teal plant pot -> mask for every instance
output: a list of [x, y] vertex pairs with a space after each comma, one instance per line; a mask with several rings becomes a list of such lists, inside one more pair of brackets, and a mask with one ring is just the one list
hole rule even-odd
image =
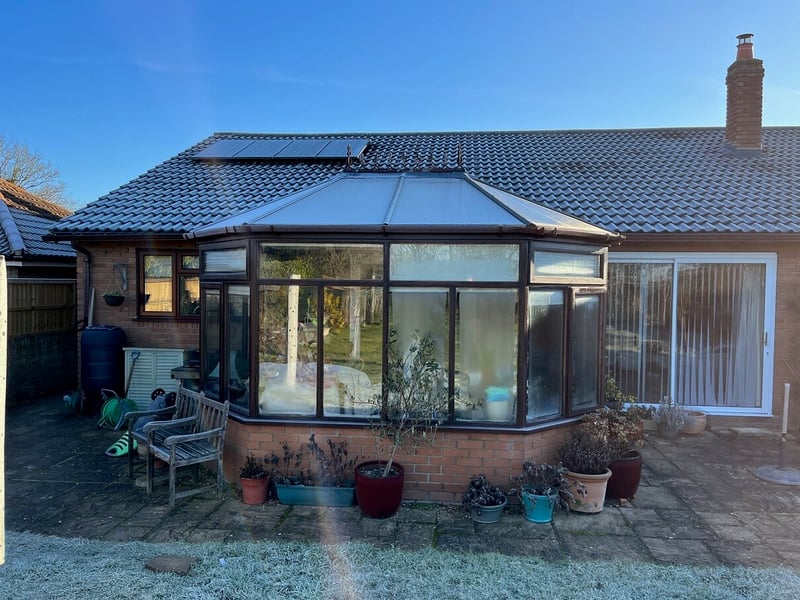
[[524, 515], [527, 520], [536, 523], [548, 523], [552, 521], [553, 513], [557, 500], [556, 495], [541, 495], [535, 494], [522, 490], [521, 495], [524, 508]]
[[275, 484], [276, 492], [279, 500], [282, 504], [312, 506], [346, 507], [353, 505], [355, 494], [355, 487], [330, 487], [297, 485]]

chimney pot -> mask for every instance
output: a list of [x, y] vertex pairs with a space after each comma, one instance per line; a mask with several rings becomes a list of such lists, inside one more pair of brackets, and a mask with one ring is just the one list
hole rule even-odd
[[737, 50], [737, 55], [736, 60], [745, 60], [754, 58], [753, 52], [752, 33], [744, 33], [737, 36], [738, 41]]

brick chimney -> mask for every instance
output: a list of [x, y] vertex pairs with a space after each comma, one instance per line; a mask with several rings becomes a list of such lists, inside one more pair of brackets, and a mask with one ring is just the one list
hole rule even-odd
[[727, 96], [726, 141], [734, 150], [749, 153], [759, 153], [761, 147], [763, 80], [764, 74], [763, 61], [753, 57], [752, 33], [737, 35], [738, 42], [736, 60], [728, 69], [726, 78]]

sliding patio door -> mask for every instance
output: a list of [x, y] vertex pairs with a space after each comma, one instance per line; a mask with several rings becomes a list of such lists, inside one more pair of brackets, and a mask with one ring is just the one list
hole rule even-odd
[[610, 257], [606, 347], [608, 372], [626, 394], [634, 394], [641, 402], [656, 403], [668, 395], [679, 403], [717, 414], [769, 414], [771, 410], [772, 362], [772, 325], [774, 321], [775, 255], [723, 255], [689, 254], [667, 259], [660, 255], [618, 255]]

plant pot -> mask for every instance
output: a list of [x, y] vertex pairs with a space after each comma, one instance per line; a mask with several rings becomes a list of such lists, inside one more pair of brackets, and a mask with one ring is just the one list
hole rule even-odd
[[380, 470], [386, 465], [386, 461], [375, 461], [362, 462], [355, 468], [356, 496], [359, 507], [365, 516], [373, 518], [387, 518], [393, 515], [399, 508], [402, 501], [404, 478], [404, 469], [402, 465], [396, 462], [392, 462], [392, 471], [388, 477], [375, 476], [370, 472]]
[[103, 298], [107, 305], [112, 306], [119, 306], [125, 301], [125, 297], [121, 295], [114, 295], [104, 294]]
[[521, 496], [524, 509], [524, 516], [526, 520], [536, 523], [547, 523], [552, 522], [553, 512], [558, 499], [556, 494], [546, 495], [535, 494], [522, 489]]
[[280, 484], [275, 485], [278, 500], [283, 504], [292, 505], [317, 506], [342, 507], [350, 506], [354, 503], [355, 487], [315, 486]]
[[681, 430], [669, 427], [659, 423], [657, 426], [657, 432], [659, 436], [665, 439], [672, 440], [676, 439], [681, 433]]
[[242, 489], [243, 503], [250, 505], [261, 504], [266, 501], [268, 485], [268, 477], [254, 478], [248, 478], [240, 477], [240, 484]]
[[609, 466], [612, 474], [608, 481], [606, 493], [608, 497], [619, 499], [632, 499], [638, 489], [641, 477], [642, 465], [642, 456], [640, 452], [636, 450], [630, 450], [617, 459], [611, 462]]
[[569, 483], [568, 490], [572, 496], [565, 498], [571, 511], [591, 514], [601, 512], [603, 509], [608, 480], [613, 472], [608, 468], [604, 474], [584, 474], [567, 471], [565, 477]]
[[472, 506], [470, 509], [470, 516], [473, 521], [480, 523], [495, 523], [499, 521], [503, 513], [503, 510], [507, 504], [507, 500], [504, 500], [502, 504], [490, 506]]
[[690, 434], [700, 434], [706, 429], [707, 423], [707, 417], [705, 413], [701, 411], [691, 410], [687, 410], [685, 417], [685, 423], [681, 433]]

